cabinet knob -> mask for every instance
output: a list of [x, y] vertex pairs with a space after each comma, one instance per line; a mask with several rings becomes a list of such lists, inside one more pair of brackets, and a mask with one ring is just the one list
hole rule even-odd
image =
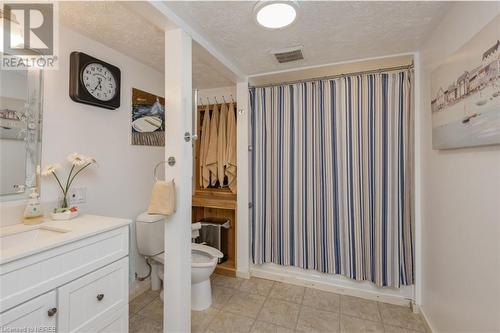
[[54, 316], [57, 312], [57, 308], [53, 308], [49, 309], [47, 313], [49, 317], [50, 317]]
[[100, 301], [104, 298], [104, 294], [98, 294], [97, 296], [97, 300]]

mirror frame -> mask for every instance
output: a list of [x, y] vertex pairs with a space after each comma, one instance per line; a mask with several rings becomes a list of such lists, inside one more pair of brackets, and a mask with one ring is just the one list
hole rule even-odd
[[44, 71], [40, 68], [26, 68], [28, 78], [27, 81], [27, 99], [26, 103], [27, 131], [25, 139], [26, 154], [25, 165], [25, 178], [24, 187], [17, 192], [5, 193], [0, 193], [0, 202], [19, 200], [27, 198], [30, 193], [32, 188], [36, 188], [39, 194], [41, 190], [40, 168], [42, 153], [42, 138], [43, 116], [43, 102], [44, 80]]

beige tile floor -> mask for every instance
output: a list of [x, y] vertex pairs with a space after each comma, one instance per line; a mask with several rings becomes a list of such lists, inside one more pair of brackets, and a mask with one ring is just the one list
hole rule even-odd
[[[212, 307], [204, 311], [192, 311], [192, 332], [213, 332], [217, 333], [230, 332], [278, 333], [299, 332], [388, 333], [407, 333], [426, 332], [426, 327], [420, 316], [411, 312], [410, 308], [382, 303], [273, 281], [255, 278], [243, 279], [214, 275], [212, 280], [213, 298]], [[158, 292], [148, 291], [130, 302], [130, 333], [153, 333], [162, 332], [162, 322], [163, 306]]]

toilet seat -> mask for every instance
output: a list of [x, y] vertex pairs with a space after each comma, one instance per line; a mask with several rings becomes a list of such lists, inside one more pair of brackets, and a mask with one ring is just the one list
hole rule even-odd
[[192, 249], [191, 262], [191, 267], [196, 268], [209, 267], [214, 265], [214, 261], [216, 264], [217, 260], [217, 259], [206, 253]]
[[[192, 267], [209, 267], [214, 265], [214, 261], [217, 262], [217, 259], [223, 257], [223, 253], [217, 249], [203, 244], [191, 243], [192, 247], [191, 264]], [[152, 257], [152, 259], [164, 265], [164, 252], [162, 252]]]

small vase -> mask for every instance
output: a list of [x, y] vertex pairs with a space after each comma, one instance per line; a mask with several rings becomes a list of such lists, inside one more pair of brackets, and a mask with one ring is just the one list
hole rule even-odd
[[78, 216], [79, 214], [78, 210], [75, 208], [69, 209], [68, 200], [67, 196], [62, 195], [59, 200], [59, 208], [55, 209], [54, 210], [51, 214], [52, 221], [53, 220], [69, 220], [74, 218]]

